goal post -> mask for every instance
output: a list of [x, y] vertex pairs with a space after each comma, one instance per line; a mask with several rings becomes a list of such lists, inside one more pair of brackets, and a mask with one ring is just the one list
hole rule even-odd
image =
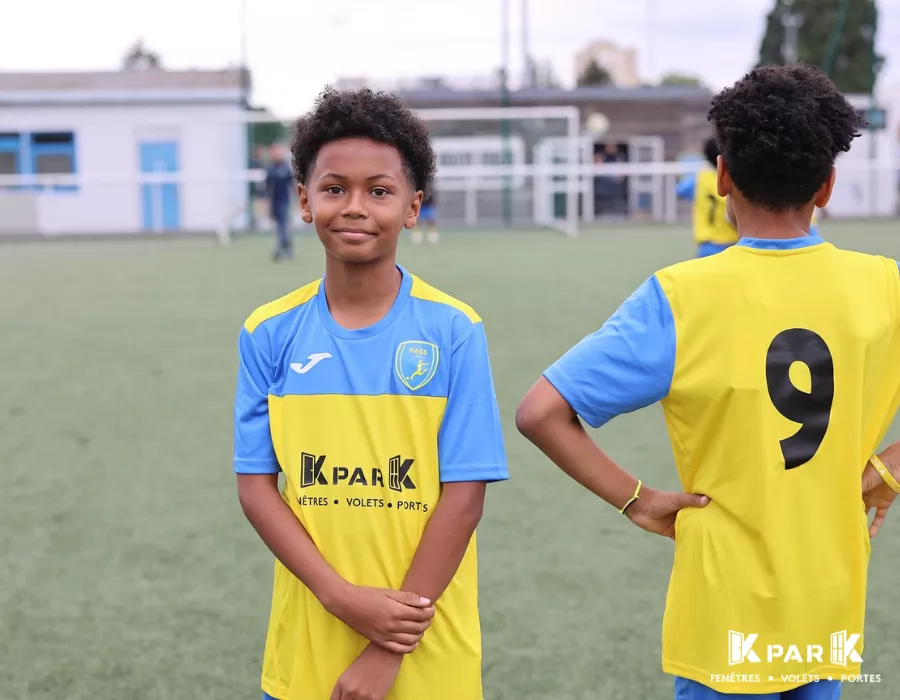
[[[579, 141], [580, 115], [576, 106], [559, 107], [482, 107], [415, 110], [429, 128], [438, 163], [435, 188], [440, 219], [455, 228], [493, 229], [507, 227], [556, 229], [572, 237], [578, 233], [581, 150]], [[550, 172], [540, 158], [549, 140], [560, 144], [566, 166], [565, 172]]]

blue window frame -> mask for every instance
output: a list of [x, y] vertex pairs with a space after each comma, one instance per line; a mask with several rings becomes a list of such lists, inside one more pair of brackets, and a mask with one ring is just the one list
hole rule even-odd
[[[77, 174], [75, 136], [73, 132], [23, 132], [15, 134], [0, 134], [0, 174], [37, 175], [64, 174]], [[6, 189], [41, 191], [71, 192], [78, 190], [76, 185], [55, 185], [48, 188], [41, 185], [32, 186], [13, 186]]]

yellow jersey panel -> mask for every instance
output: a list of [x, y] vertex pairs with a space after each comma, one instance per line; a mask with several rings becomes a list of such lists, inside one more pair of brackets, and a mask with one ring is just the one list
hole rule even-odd
[[317, 280], [278, 299], [263, 305], [254, 311], [245, 322], [245, 329], [252, 334], [260, 324], [274, 317], [304, 304], [317, 295], [321, 281]]
[[716, 170], [704, 169], [697, 173], [695, 185], [693, 208], [693, 218], [694, 238], [697, 243], [712, 243], [724, 245], [736, 243], [739, 238], [736, 228], [728, 220], [726, 210], [726, 199], [718, 195]]
[[[671, 389], [662, 402], [683, 489], [711, 497], [707, 508], [682, 510], [677, 519], [675, 556], [663, 627], [663, 669], [729, 693], [772, 693], [798, 686], [784, 675], [839, 676], [858, 673], [860, 666], [870, 544], [860, 490], [861, 471], [876, 450], [900, 404], [900, 275], [895, 261], [844, 251], [824, 243], [790, 250], [759, 249], [738, 245], [712, 258], [687, 262], [656, 273], [671, 306], [677, 341]], [[751, 677], [747, 682], [729, 682], [733, 675]]]
[[[436, 440], [447, 399], [421, 396], [297, 396], [269, 397], [273, 440], [286, 477], [283, 496], [336, 573], [353, 584], [399, 590], [428, 521], [441, 496]], [[347, 669], [368, 642], [324, 610], [316, 598], [277, 560], [270, 632], [263, 669], [263, 689], [275, 698], [328, 698], [339, 676]], [[434, 619], [419, 648], [405, 659], [389, 698], [481, 698], [481, 641], [479, 620], [469, 608], [477, 604], [476, 540], [474, 536], [455, 577], [438, 602]], [[329, 653], [310, 656], [299, 652], [311, 637], [315, 645]], [[369, 438], [362, 441], [348, 440], [348, 425]], [[291, 619], [292, 626], [279, 623]]]

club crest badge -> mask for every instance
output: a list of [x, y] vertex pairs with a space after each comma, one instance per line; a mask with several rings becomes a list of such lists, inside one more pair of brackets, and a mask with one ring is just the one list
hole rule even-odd
[[423, 341], [406, 341], [399, 344], [395, 357], [395, 370], [401, 382], [412, 391], [416, 391], [428, 384], [435, 375], [439, 360], [439, 350], [437, 345]]

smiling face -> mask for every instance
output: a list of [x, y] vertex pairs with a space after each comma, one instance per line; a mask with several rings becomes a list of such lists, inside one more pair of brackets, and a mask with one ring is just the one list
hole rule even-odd
[[304, 221], [313, 225], [328, 255], [346, 263], [363, 264], [394, 256], [401, 229], [415, 227], [422, 200], [422, 192], [414, 190], [407, 177], [399, 151], [390, 145], [362, 138], [351, 138], [326, 143], [319, 151], [305, 185], [299, 185], [301, 214]]

